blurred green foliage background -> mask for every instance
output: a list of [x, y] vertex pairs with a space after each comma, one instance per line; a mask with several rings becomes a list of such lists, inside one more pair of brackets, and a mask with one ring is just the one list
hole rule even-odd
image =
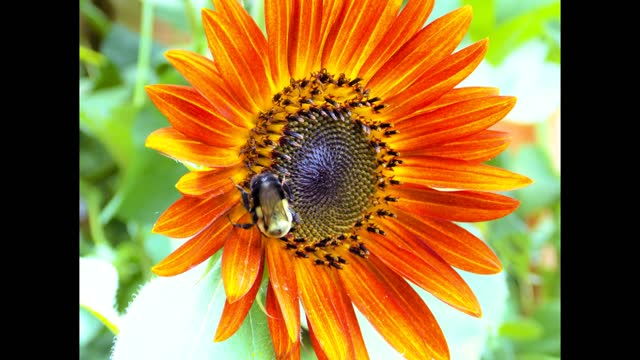
[[[143, 86], [156, 83], [187, 84], [164, 58], [162, 53], [169, 48], [183, 48], [206, 54], [207, 48], [200, 20], [200, 7], [213, 7], [208, 0], [160, 0], [139, 2], [123, 0], [80, 0], [79, 136], [80, 152], [79, 254], [82, 259], [98, 259], [112, 265], [117, 275], [114, 318], [123, 313], [140, 286], [151, 278], [151, 266], [172, 251], [171, 239], [149, 233], [154, 221], [179, 195], [173, 184], [187, 171], [183, 166], [144, 147], [145, 138], [155, 129], [167, 126], [167, 122], [146, 97]], [[468, 36], [463, 45], [488, 37], [491, 44], [485, 62], [473, 75], [486, 86], [498, 86], [503, 94], [519, 96], [518, 106], [498, 127], [513, 133], [514, 140], [510, 148], [490, 163], [527, 175], [535, 181], [533, 185], [510, 194], [523, 203], [516, 212], [502, 219], [476, 225], [504, 263], [509, 293], [506, 315], [481, 355], [482, 359], [560, 359], [560, 185], [559, 128], [560, 3], [556, 0], [437, 0], [430, 21], [466, 3], [473, 5], [474, 16]], [[80, 359], [108, 359], [116, 329], [80, 295]], [[245, 6], [262, 27], [264, 22], [261, 2], [245, 1]]]

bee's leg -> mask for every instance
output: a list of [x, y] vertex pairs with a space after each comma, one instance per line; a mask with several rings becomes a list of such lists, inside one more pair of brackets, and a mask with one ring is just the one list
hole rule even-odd
[[247, 211], [251, 212], [251, 208], [249, 194], [244, 189], [244, 188], [234, 182], [232, 178], [229, 178], [230, 180], [236, 187], [241, 193], [243, 206], [247, 209]]
[[236, 186], [239, 190], [241, 193], [243, 206], [247, 209], [246, 210], [250, 212], [251, 210], [249, 195], [241, 186], [237, 185]]
[[234, 227], [238, 227], [244, 229], [249, 229], [254, 226], [254, 223], [233, 223], [229, 218], [229, 220], [232, 224]]
[[300, 218], [298, 214], [289, 208], [290, 214], [291, 212], [293, 222], [294, 222], [298, 224], [300, 223]]
[[[250, 202], [249, 195], [241, 186], [237, 185], [236, 186], [241, 193], [242, 199], [242, 203], [246, 210], [251, 213], [251, 207]], [[252, 218], [253, 222], [251, 223], [234, 223], [230, 218], [229, 214], [227, 214], [227, 217], [230, 223], [235, 227], [239, 227], [243, 229], [248, 229], [255, 225], [256, 220], [255, 218], [255, 214], [253, 214]]]
[[281, 184], [282, 187], [289, 200], [292, 201], [294, 200], [294, 196], [290, 188], [287, 183], [283, 180], [283, 181]]
[[234, 223], [230, 218], [229, 214], [227, 214], [227, 217], [229, 221], [234, 227], [238, 227], [244, 229], [248, 229], [255, 225], [255, 215], [252, 223]]

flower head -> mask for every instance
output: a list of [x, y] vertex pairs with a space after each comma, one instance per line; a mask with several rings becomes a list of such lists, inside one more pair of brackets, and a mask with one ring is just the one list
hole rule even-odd
[[508, 134], [488, 129], [510, 112], [516, 100], [488, 87], [456, 87], [481, 61], [487, 49], [486, 39], [454, 52], [471, 22], [471, 7], [465, 6], [423, 26], [434, 4], [428, 0], [409, 1], [401, 11], [402, 1], [309, 1], [265, 0], [266, 36], [237, 1], [214, 0], [215, 11], [204, 9], [201, 15], [213, 60], [190, 51], [172, 50], [165, 55], [192, 86], [148, 85], [147, 94], [172, 125], [151, 133], [145, 145], [185, 164], [191, 169], [176, 185], [183, 196], [161, 215], [152, 231], [175, 238], [190, 238], [180, 247], [152, 268], [157, 275], [170, 276], [182, 273], [222, 250], [222, 275], [227, 301], [214, 340], [223, 341], [238, 329], [257, 294], [265, 270], [268, 274], [266, 308], [276, 355], [299, 358], [301, 302], [305, 312], [314, 348], [320, 358], [368, 358], [352, 303], [396, 350], [409, 358], [448, 358], [448, 347], [434, 316], [408, 282], [423, 288], [450, 305], [472, 316], [482, 315], [474, 294], [454, 268], [481, 274], [498, 273], [502, 268], [499, 260], [485, 243], [453, 222], [476, 222], [496, 219], [515, 211], [518, 201], [494, 192], [520, 188], [532, 182], [527, 177], [484, 164], [508, 147]]

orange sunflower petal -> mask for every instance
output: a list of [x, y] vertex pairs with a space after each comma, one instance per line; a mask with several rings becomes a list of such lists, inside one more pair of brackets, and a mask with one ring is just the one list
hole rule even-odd
[[363, 64], [374, 49], [378, 45], [392, 25], [397, 16], [403, 1], [401, 0], [387, 0], [385, 1], [375, 1], [367, 7], [366, 14], [368, 18], [364, 22], [359, 30], [363, 35], [359, 42], [356, 42], [353, 52], [346, 58], [348, 62], [342, 66], [348, 78], [355, 78]]
[[206, 144], [217, 147], [239, 150], [246, 141], [249, 135], [247, 130], [231, 124], [225, 119], [219, 116], [208, 101], [194, 89], [190, 87], [174, 85], [151, 85], [145, 87], [150, 98], [161, 112], [167, 117], [173, 128], [188, 137]]
[[[349, 335], [350, 339], [353, 344], [354, 350], [354, 359], [364, 360], [369, 359], [369, 355], [365, 345], [357, 318], [350, 299], [344, 289], [341, 281], [336, 279], [332, 286], [332, 301], [337, 305], [335, 307], [344, 309], [344, 315], [342, 318], [343, 324], [345, 327], [344, 333]], [[312, 329], [313, 325], [311, 321], [307, 320], [308, 325], [313, 345], [319, 359], [327, 356], [321, 347]]]
[[[321, 31], [320, 45], [317, 50], [321, 52], [325, 47], [325, 45], [330, 38], [335, 36], [335, 31], [333, 31], [334, 25], [337, 21], [338, 18], [342, 16], [344, 7], [347, 2], [340, 0], [323, 0]], [[322, 56], [320, 58], [322, 61]]]
[[417, 111], [416, 115], [428, 112], [463, 101], [480, 98], [484, 98], [498, 96], [500, 93], [499, 89], [494, 87], [461, 87], [459, 88], [454, 88], [432, 103]]
[[222, 247], [225, 241], [231, 233], [233, 226], [226, 217], [220, 217], [191, 239], [190, 239], [152, 268], [152, 271], [159, 276], [172, 276], [180, 274], [198, 265], [210, 257]]
[[397, 217], [396, 226], [413, 233], [417, 240], [421, 240], [436, 252], [448, 263], [456, 268], [478, 274], [494, 274], [502, 271], [502, 265], [499, 259], [487, 244], [463, 228], [449, 221], [440, 220], [416, 215], [411, 211], [401, 211], [395, 210]]
[[310, 72], [318, 70], [320, 62], [319, 52], [318, 49], [320, 42], [322, 14], [322, 0], [311, 0], [309, 1], [293, 0], [290, 34], [288, 46], [288, 56], [289, 72], [293, 78], [298, 79], [309, 75]]
[[[261, 255], [257, 260], [258, 271], [254, 280], [252, 281], [251, 286], [243, 296], [235, 301], [231, 301], [227, 297], [223, 310], [214, 338], [215, 343], [225, 340], [230, 337], [239, 329], [255, 300], [256, 296], [261, 284], [263, 269], [263, 259]], [[234, 236], [230, 236], [225, 244], [223, 252], [223, 265], [224, 263], [224, 256], [227, 251], [227, 247], [230, 239], [235, 238]], [[226, 279], [222, 281], [226, 283]]]
[[475, 222], [493, 220], [507, 215], [515, 211], [519, 204], [519, 201], [503, 195], [493, 193], [472, 191], [439, 191], [420, 185], [413, 185], [409, 186], [398, 186], [388, 189], [390, 195], [400, 198], [398, 202], [390, 202], [388, 206], [401, 209], [423, 217], [437, 218], [445, 220], [464, 222]]
[[[354, 348], [354, 359], [363, 360], [369, 359], [369, 355], [364, 342], [356, 315], [350, 300], [347, 295], [346, 291], [342, 287], [341, 281], [334, 283], [340, 287], [340, 289], [334, 289], [333, 294], [341, 298], [336, 300], [341, 302], [347, 314], [343, 319], [348, 328], [345, 332], [352, 340]], [[312, 322], [307, 317], [307, 321], [311, 342], [318, 360], [329, 359], [319, 343], [314, 331]]]
[[532, 180], [525, 176], [500, 168], [483, 164], [475, 164], [459, 160], [441, 158], [426, 156], [407, 156], [402, 157], [403, 162], [401, 166], [394, 167], [394, 179], [405, 183], [423, 185], [431, 187], [488, 191], [505, 191], [517, 189], [531, 184]]
[[349, 59], [349, 55], [355, 50], [356, 45], [365, 34], [359, 31], [359, 27], [370, 21], [367, 15], [367, 8], [373, 0], [362, 0], [360, 1], [350, 1], [344, 2], [341, 14], [336, 19], [330, 29], [325, 43], [321, 60], [322, 66], [332, 73], [340, 73], [346, 70], [343, 65]]
[[455, 49], [466, 33], [471, 20], [471, 7], [466, 5], [445, 15], [434, 21], [420, 31], [397, 51], [373, 76], [366, 86], [371, 88], [371, 92], [382, 98], [403, 91], [437, 63], [448, 55]]
[[280, 360], [296, 360], [300, 359], [300, 339], [299, 335], [293, 342], [289, 335], [288, 330], [275, 294], [270, 283], [267, 289], [266, 300], [266, 305], [267, 319], [276, 358]]
[[394, 148], [400, 152], [409, 151], [423, 147], [425, 143], [432, 145], [445, 143], [480, 132], [495, 124], [506, 116], [515, 104], [515, 98], [511, 97], [495, 96], [497, 97], [482, 98], [463, 101], [423, 114], [395, 123], [395, 129], [400, 132], [393, 137]]
[[330, 360], [324, 352], [317, 339], [313, 330], [313, 327], [311, 323], [307, 317], [307, 321], [308, 327], [311, 343], [314, 349], [315, 354], [318, 360]]
[[293, 341], [299, 336], [300, 326], [300, 314], [298, 288], [295, 271], [290, 252], [285, 250], [282, 242], [277, 241], [269, 238], [265, 243], [266, 247], [267, 264], [272, 287], [276, 297], [286, 325], [290, 339]]
[[[245, 34], [245, 38], [237, 39], [239, 41], [246, 41], [253, 49], [253, 53], [260, 55], [267, 75], [269, 68], [268, 50], [268, 45], [263, 33], [249, 13], [245, 10], [240, 1], [217, 0], [213, 0], [214, 9], [219, 14], [230, 24], [237, 24], [239, 34]], [[268, 75], [267, 80], [271, 78]]]
[[505, 132], [490, 130], [486, 130], [479, 133], [443, 144], [433, 145], [427, 144], [422, 148], [417, 148], [410, 153], [416, 155], [423, 155], [458, 159], [476, 163], [480, 163], [494, 158], [506, 149], [511, 141], [511, 135]]
[[224, 80], [230, 91], [236, 95], [238, 100], [249, 112], [256, 113], [270, 103], [271, 99], [269, 95], [271, 89], [267, 76], [265, 62], [260, 54], [256, 52], [248, 38], [250, 34], [245, 33], [239, 24], [229, 22], [215, 12], [208, 9], [202, 9], [203, 26], [208, 40], [209, 46], [219, 72]]
[[449, 359], [449, 350], [443, 334], [436, 320], [424, 302], [410, 285], [400, 276], [390, 269], [374, 255], [370, 254], [366, 260], [350, 253], [346, 253], [348, 266], [338, 273], [351, 300], [360, 311], [386, 340], [393, 347], [407, 359]]
[[176, 187], [182, 194], [199, 197], [208, 196], [216, 196], [212, 193], [220, 194], [227, 190], [228, 192], [228, 183], [236, 184], [240, 182], [245, 173], [244, 168], [238, 166], [226, 168], [218, 168], [207, 171], [192, 171], [182, 176], [176, 185]]
[[170, 158], [177, 160], [213, 168], [234, 166], [241, 163], [242, 159], [235, 150], [216, 147], [211, 146], [192, 139], [179, 132], [171, 127], [167, 127], [156, 130], [146, 138], [145, 146], [155, 150]]
[[205, 198], [185, 196], [179, 199], [163, 212], [152, 228], [152, 232], [175, 238], [185, 238], [193, 235], [200, 231], [207, 225], [221, 216], [240, 200], [240, 193], [237, 191], [233, 191], [233, 185], [224, 184], [220, 194]]
[[354, 344], [349, 335], [349, 323], [345, 319], [349, 314], [346, 309], [347, 304], [343, 302], [341, 296], [334, 293], [338, 280], [335, 274], [335, 269], [330, 269], [325, 266], [319, 266], [306, 259], [299, 260], [295, 259], [294, 264], [301, 300], [309, 321], [314, 328], [314, 333], [320, 346], [329, 359], [354, 359]]
[[221, 77], [213, 61], [199, 54], [185, 50], [170, 50], [165, 53], [165, 56], [169, 61], [195, 89], [207, 99], [220, 117], [232, 125], [248, 129], [253, 127], [252, 117], [255, 115], [248, 111], [237, 101], [235, 96], [229, 92], [227, 86]]
[[269, 61], [271, 65], [271, 72], [274, 82], [273, 93], [279, 92], [283, 88], [289, 84], [290, 79], [288, 61], [289, 26], [292, 11], [292, 7], [289, 1], [273, 0], [265, 0], [264, 7], [266, 34], [268, 38], [269, 56]]
[[435, 71], [431, 71], [426, 73], [417, 81], [404, 91], [390, 96], [384, 103], [390, 105], [389, 110], [384, 112], [381, 117], [381, 120], [393, 119], [397, 121], [423, 108], [449, 91], [468, 76], [478, 65], [486, 54], [488, 41], [482, 40], [446, 57], [434, 66]]
[[452, 267], [430, 248], [416, 235], [396, 224], [404, 219], [395, 220], [387, 219], [379, 225], [386, 235], [369, 234], [365, 235], [370, 241], [365, 244], [370, 252], [378, 256], [388, 267], [451, 306], [467, 314], [478, 317], [481, 315], [481, 308], [473, 292], [463, 279]]
[[[342, 318], [341, 319], [345, 328], [345, 333], [349, 335], [350, 340], [353, 345], [354, 351], [354, 359], [365, 360], [370, 358], [363, 339], [358, 321], [351, 300], [348, 296], [346, 291], [343, 287], [342, 281], [334, 277], [334, 281], [332, 291], [333, 301], [337, 308], [344, 309]], [[308, 320], [307, 324], [312, 324]]]
[[379, 42], [359, 70], [360, 77], [367, 79], [371, 78], [385, 62], [421, 28], [422, 28], [433, 8], [434, 1], [430, 0], [425, 1], [419, 0], [415, 1], [409, 0], [384, 36], [384, 41]]
[[[233, 303], [244, 296], [251, 288], [255, 282], [257, 277], [262, 270], [262, 264], [263, 250], [260, 230], [255, 227], [248, 229], [242, 229], [234, 226], [232, 235], [226, 240], [222, 257], [221, 274], [228, 303]], [[251, 215], [247, 212], [244, 216], [240, 218], [239, 223], [247, 223], [251, 221]]]

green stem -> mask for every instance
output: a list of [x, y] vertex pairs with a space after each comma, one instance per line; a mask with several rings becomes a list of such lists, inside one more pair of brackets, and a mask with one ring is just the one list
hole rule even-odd
[[137, 68], [137, 75], [133, 98], [133, 105], [140, 108], [144, 105], [145, 97], [144, 87], [147, 81], [147, 77], [150, 71], [150, 58], [152, 45], [153, 27], [153, 2], [148, 0], [142, 0], [142, 6], [140, 40]]
[[87, 208], [89, 220], [89, 224], [91, 237], [96, 245], [97, 246], [110, 247], [102, 227], [102, 223], [100, 220], [100, 208], [101, 194], [98, 189], [97, 189], [85, 181], [80, 178], [80, 191], [87, 204]]
[[105, 206], [99, 219], [100, 223], [105, 224], [109, 222], [113, 218], [123, 202], [124, 198], [122, 190], [119, 190], [112, 198], [106, 206]]
[[80, 45], [79, 52], [80, 57], [80, 61], [97, 66], [101, 66], [106, 63], [107, 60], [105, 56], [100, 53], [93, 50], [85, 46]]

